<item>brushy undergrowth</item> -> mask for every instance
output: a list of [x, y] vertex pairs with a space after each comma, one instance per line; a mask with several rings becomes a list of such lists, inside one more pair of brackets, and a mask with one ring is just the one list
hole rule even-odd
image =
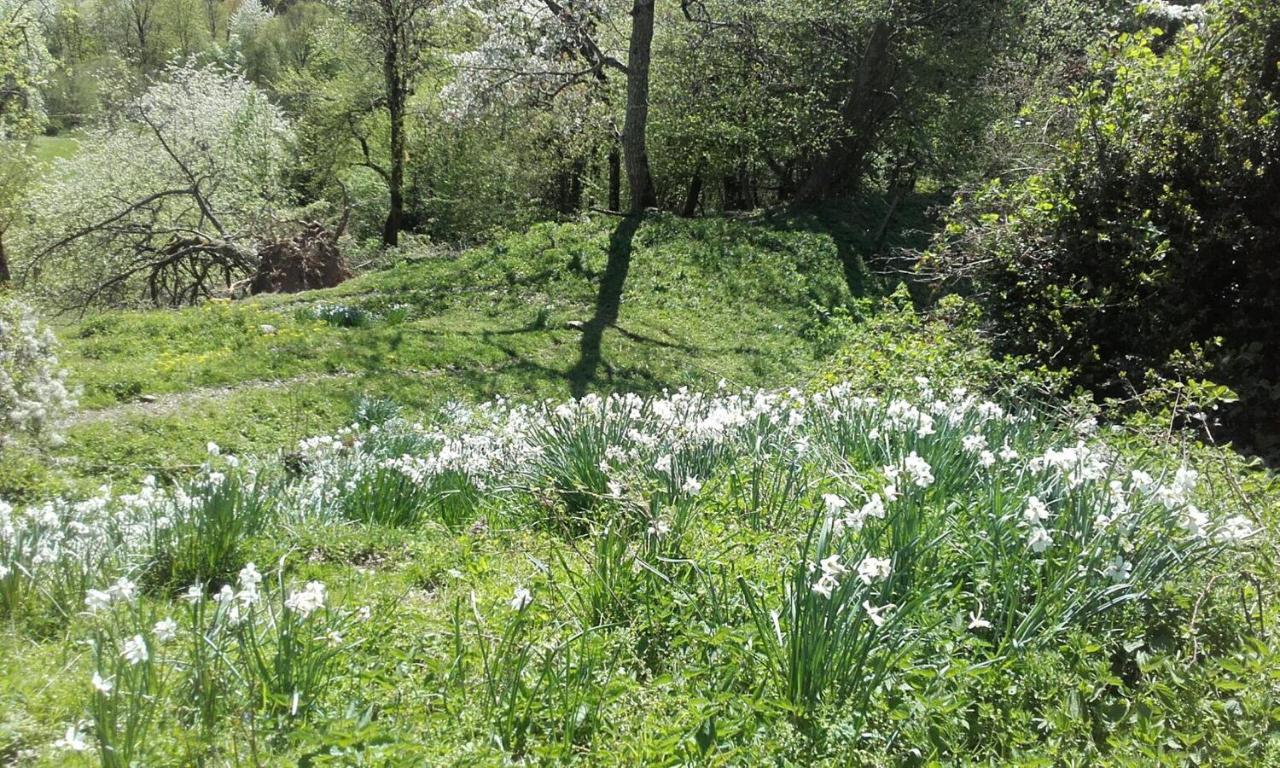
[[[139, 492], [0, 508], [0, 609], [13, 637], [1, 646], [9, 665], [36, 665], [53, 688], [3, 694], [5, 752], [25, 764], [322, 764], [795, 764], [1263, 764], [1277, 755], [1272, 716], [1277, 683], [1261, 584], [1236, 575], [1267, 566], [1270, 518], [1249, 501], [1254, 489], [1223, 493], [1218, 470], [1138, 449], [1120, 434], [920, 380], [898, 394], [869, 395], [841, 382], [815, 392], [722, 389], [448, 408], [421, 424], [384, 405], [361, 408], [362, 421], [275, 458], [238, 459], [213, 446], [197, 477], [174, 486], [148, 481]], [[44, 649], [63, 648], [54, 668]]]

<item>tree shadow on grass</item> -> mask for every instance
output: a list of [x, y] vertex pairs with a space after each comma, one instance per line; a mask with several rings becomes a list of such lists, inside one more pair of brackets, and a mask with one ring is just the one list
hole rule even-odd
[[911, 275], [915, 253], [925, 248], [941, 224], [941, 218], [931, 211], [947, 203], [948, 197], [938, 193], [907, 193], [895, 198], [887, 193], [868, 193], [853, 201], [838, 201], [819, 206], [778, 212], [768, 218], [771, 226], [797, 231], [806, 231], [829, 236], [834, 244], [850, 294], [858, 298], [889, 294], [899, 282], [907, 282], [919, 300], [923, 300], [923, 283]]
[[571, 393], [575, 398], [584, 396], [594, 380], [602, 360], [601, 348], [605, 329], [617, 323], [624, 287], [630, 265], [634, 237], [644, 217], [640, 215], [633, 215], [622, 219], [611, 235], [607, 263], [600, 284], [593, 317], [583, 326], [579, 358], [568, 374]]

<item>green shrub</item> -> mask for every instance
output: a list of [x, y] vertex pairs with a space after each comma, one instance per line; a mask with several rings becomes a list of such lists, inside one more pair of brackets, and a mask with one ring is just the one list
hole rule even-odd
[[1074, 381], [1103, 396], [1127, 397], [1147, 386], [1148, 370], [1167, 377], [1179, 367], [1175, 356], [1199, 346], [1206, 350], [1207, 376], [1232, 388], [1241, 395], [1233, 426], [1264, 445], [1275, 443], [1280, 409], [1280, 357], [1267, 352], [1280, 347], [1280, 261], [1274, 257], [1280, 222], [1274, 201], [1280, 197], [1280, 7], [1269, 0], [1224, 0], [1206, 5], [1204, 23], [1185, 25], [1172, 37], [1156, 28], [1120, 35], [1096, 53], [1091, 79], [1072, 93], [1065, 105], [1076, 121], [1057, 142], [1057, 154], [1043, 171], [1020, 179], [998, 180], [956, 201], [948, 225], [927, 265], [977, 295], [994, 327], [998, 351], [1029, 356], [1033, 363], [1071, 370]]

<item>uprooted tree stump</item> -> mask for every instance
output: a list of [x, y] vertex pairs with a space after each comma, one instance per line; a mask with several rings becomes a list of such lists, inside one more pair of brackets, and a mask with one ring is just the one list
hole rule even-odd
[[352, 276], [340, 252], [337, 243], [342, 227], [335, 231], [317, 222], [307, 222], [293, 235], [262, 244], [258, 250], [259, 264], [249, 284], [249, 294], [272, 293], [289, 293], [312, 289], [334, 287]]

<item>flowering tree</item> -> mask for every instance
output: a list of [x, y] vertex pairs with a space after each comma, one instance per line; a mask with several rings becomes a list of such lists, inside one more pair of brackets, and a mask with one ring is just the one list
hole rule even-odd
[[53, 438], [58, 418], [76, 405], [65, 384], [65, 372], [59, 369], [55, 349], [55, 340], [48, 328], [41, 325], [28, 306], [10, 298], [0, 298], [0, 448], [18, 435]]
[[245, 39], [252, 37], [261, 27], [274, 18], [274, 14], [258, 0], [246, 0], [230, 15], [228, 23], [228, 34], [231, 39], [241, 45]]
[[52, 62], [45, 45], [39, 7], [31, 0], [0, 0], [0, 284], [7, 283], [11, 276], [4, 238], [17, 219], [16, 212], [30, 180], [30, 160], [25, 148], [26, 141], [45, 123], [45, 109], [39, 88]]
[[59, 306], [77, 308], [97, 303], [122, 304], [141, 297], [158, 306], [187, 304], [244, 278], [256, 265], [255, 240], [270, 220], [272, 209], [286, 197], [280, 181], [289, 129], [283, 116], [255, 86], [230, 71], [186, 65], [167, 70], [167, 77], [127, 104], [115, 120], [90, 135], [79, 154], [59, 162], [29, 202], [34, 224], [24, 230], [28, 237], [20, 276], [47, 292]]
[[603, 35], [622, 11], [606, 0], [509, 0], [499, 4], [474, 3], [470, 6], [485, 22], [490, 32], [482, 45], [457, 59], [464, 75], [446, 94], [455, 96], [470, 91], [490, 98], [509, 95], [516, 89], [525, 88], [540, 96], [553, 97], [579, 84], [605, 84], [609, 72], [622, 73], [626, 79], [626, 108], [621, 137], [633, 212], [656, 205], [657, 197], [648, 158], [646, 140], [649, 103], [649, 78], [656, 0], [633, 0], [630, 5], [630, 27], [625, 64], [613, 50], [614, 42]]

